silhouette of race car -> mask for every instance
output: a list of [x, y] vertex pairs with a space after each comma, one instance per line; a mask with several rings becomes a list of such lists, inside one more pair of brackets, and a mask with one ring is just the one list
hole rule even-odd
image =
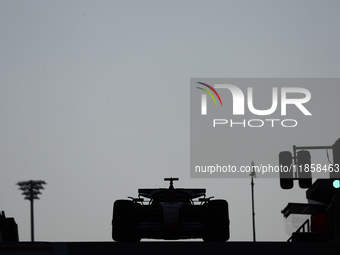
[[206, 198], [206, 189], [192, 189], [174, 188], [173, 181], [178, 181], [178, 178], [165, 178], [164, 181], [170, 181], [170, 185], [168, 189], [164, 188], [154, 189], [138, 189], [138, 198], [129, 197], [131, 200], [115, 200], [113, 208], [112, 233], [112, 239], [119, 242], [124, 241], [133, 241], [137, 242], [144, 238], [174, 240], [180, 239], [201, 238], [205, 241], [218, 241], [223, 242], [229, 240], [229, 225], [228, 204], [226, 200], [211, 200], [212, 197]]

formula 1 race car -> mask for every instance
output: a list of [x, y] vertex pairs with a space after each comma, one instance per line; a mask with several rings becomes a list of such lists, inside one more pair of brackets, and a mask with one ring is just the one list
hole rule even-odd
[[180, 239], [201, 238], [205, 241], [218, 241], [223, 242], [229, 239], [229, 221], [228, 204], [226, 200], [211, 200], [212, 197], [206, 198], [206, 189], [192, 189], [174, 188], [173, 181], [178, 181], [178, 178], [165, 178], [164, 181], [170, 181], [170, 185], [168, 189], [164, 188], [154, 189], [138, 189], [138, 198], [129, 197], [131, 200], [115, 200], [113, 208], [112, 233], [113, 240], [118, 241], [133, 241], [137, 242], [144, 238], [174, 240]]

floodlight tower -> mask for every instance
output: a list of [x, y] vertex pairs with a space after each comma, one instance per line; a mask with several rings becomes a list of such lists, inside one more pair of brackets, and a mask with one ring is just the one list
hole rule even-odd
[[37, 181], [29, 180], [31, 181], [26, 181], [18, 182], [17, 185], [19, 186], [19, 190], [21, 190], [23, 191], [22, 195], [24, 195], [26, 199], [30, 201], [31, 217], [31, 241], [34, 242], [34, 213], [33, 206], [34, 199], [39, 199], [37, 195], [41, 194], [40, 189], [44, 189], [43, 185], [47, 183], [44, 181]]

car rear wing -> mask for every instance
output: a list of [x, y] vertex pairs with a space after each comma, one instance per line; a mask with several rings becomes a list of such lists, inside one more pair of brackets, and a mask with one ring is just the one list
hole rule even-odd
[[[174, 189], [174, 191], [176, 191], [186, 193], [190, 196], [191, 199], [197, 198], [203, 196], [205, 196], [206, 190], [207, 189], [197, 189], [193, 188], [195, 189]], [[138, 189], [139, 196], [141, 196], [152, 199], [155, 193], [156, 194], [158, 192], [165, 191], [169, 191], [169, 189]]]

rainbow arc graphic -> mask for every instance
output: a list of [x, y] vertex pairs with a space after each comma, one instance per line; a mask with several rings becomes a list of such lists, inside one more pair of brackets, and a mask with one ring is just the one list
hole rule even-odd
[[[201, 101], [201, 113], [202, 115], [206, 115], [207, 113], [207, 99], [206, 94], [202, 94]], [[208, 88], [216, 95], [219, 101], [221, 106], [222, 106], [222, 102], [220, 97], [216, 90], [211, 86], [207, 84], [201, 82], [197, 82], [197, 83], [207, 87]], [[217, 103], [213, 94], [208, 90], [204, 88], [198, 87], [197, 88], [202, 90], [206, 92], [213, 100], [215, 104], [216, 106], [217, 104]]]

